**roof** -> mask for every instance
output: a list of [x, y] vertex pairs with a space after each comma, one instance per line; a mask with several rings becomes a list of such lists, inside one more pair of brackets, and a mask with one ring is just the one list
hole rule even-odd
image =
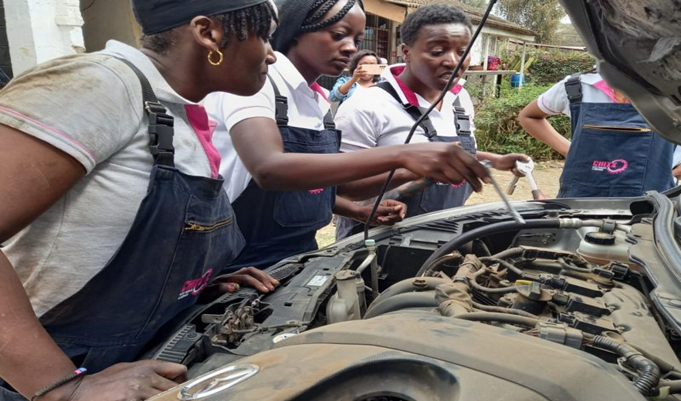
[[[450, 4], [464, 11], [469, 17], [473, 24], [479, 24], [484, 14], [483, 10], [477, 8], [455, 0], [385, 0], [387, 2], [408, 7], [415, 8], [437, 2]], [[538, 34], [531, 30], [518, 25], [498, 16], [490, 15], [487, 21], [486, 25], [492, 27], [524, 35], [535, 36]]]

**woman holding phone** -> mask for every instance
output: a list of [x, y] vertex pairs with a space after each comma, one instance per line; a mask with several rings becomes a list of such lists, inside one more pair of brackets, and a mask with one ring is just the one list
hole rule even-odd
[[381, 73], [381, 67], [385, 67], [385, 65], [380, 64], [380, 60], [376, 53], [370, 50], [361, 50], [352, 58], [349, 69], [351, 76], [347, 77], [339, 77], [329, 95], [329, 101], [337, 101], [342, 103], [350, 97], [358, 89], [368, 88], [374, 86], [377, 81]]
[[[395, 169], [410, 176], [430, 176], [439, 181], [457, 183], [467, 180], [477, 192], [483, 188], [479, 179], [488, 180], [489, 176], [485, 168], [459, 146], [443, 143], [428, 143], [387, 147], [349, 154], [339, 154], [340, 134], [333, 123], [328, 96], [316, 82], [321, 75], [338, 76], [347, 68], [364, 36], [365, 16], [361, 2], [353, 0], [285, 0], [276, 2], [279, 7], [279, 26], [271, 41], [277, 60], [271, 67], [268, 80], [262, 90], [253, 97], [241, 97], [225, 93], [210, 95], [205, 104], [213, 120], [218, 122], [214, 136], [222, 157], [221, 174], [230, 178], [226, 190], [234, 208], [239, 226], [247, 242], [245, 249], [228, 271], [244, 266], [267, 267], [287, 257], [318, 249], [315, 239], [316, 231], [330, 222], [332, 211], [363, 221], [368, 218], [371, 207], [361, 207], [344, 198], [336, 197], [335, 185], [374, 176]], [[405, 213], [403, 204], [390, 199], [379, 212], [385, 225], [402, 218]]]

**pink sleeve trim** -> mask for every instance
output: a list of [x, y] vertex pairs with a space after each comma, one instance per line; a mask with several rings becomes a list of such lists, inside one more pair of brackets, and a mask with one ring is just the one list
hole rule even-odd
[[540, 97], [541, 103], [541, 104], [545, 109], [551, 113], [558, 114], [562, 114], [560, 113], [562, 112], [553, 110], [547, 106], [546, 105], [544, 101], [544, 97], [542, 96]]
[[96, 165], [96, 159], [95, 154], [79, 142], [67, 134], [36, 120], [11, 109], [1, 106], [0, 105], [0, 110], [1, 110], [31, 122], [61, 137], [65, 139], [69, 142], [73, 144], [88, 154], [93, 160]]

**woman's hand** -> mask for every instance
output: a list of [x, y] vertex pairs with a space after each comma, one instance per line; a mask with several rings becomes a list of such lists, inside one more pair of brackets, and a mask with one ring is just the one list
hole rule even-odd
[[492, 167], [498, 170], [505, 171], [512, 171], [515, 176], [522, 177], [525, 175], [516, 169], [516, 161], [524, 162], [528, 162], [530, 159], [530, 157], [524, 154], [514, 153], [510, 153], [512, 154], [501, 155], [491, 160]]
[[267, 293], [274, 291], [275, 287], [279, 285], [279, 281], [263, 271], [254, 267], [245, 267], [235, 272], [218, 276], [206, 288], [201, 294], [201, 302], [205, 303], [213, 300], [225, 293], [230, 293], [238, 291], [244, 285], [252, 287], [263, 293]]
[[363, 79], [373, 78], [373, 74], [369, 74], [368, 72], [363, 69], [363, 65], [359, 65], [354, 71], [352, 77], [353, 82], [357, 82]]
[[[402, 221], [405, 217], [407, 212], [407, 205], [398, 201], [388, 199], [390, 200], [383, 200], [380, 204], [371, 222], [372, 226], [386, 225], [390, 226]], [[373, 205], [359, 206], [357, 221], [358, 220], [364, 223], [369, 218]]]

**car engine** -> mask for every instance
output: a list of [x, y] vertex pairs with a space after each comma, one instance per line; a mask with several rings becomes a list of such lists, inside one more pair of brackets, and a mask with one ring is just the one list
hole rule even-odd
[[225, 296], [191, 313], [152, 354], [157, 359], [188, 364], [193, 384], [184, 387], [184, 399], [218, 400], [224, 390], [237, 399], [421, 400], [498, 399], [500, 393], [513, 400], [636, 400], [648, 398], [673, 400], [681, 390], [681, 364], [677, 357], [681, 338], [675, 318], [662, 303], [673, 299], [671, 288], [663, 288], [670, 271], [657, 251], [653, 227], [656, 218], [650, 202], [607, 201], [607, 208], [576, 208], [586, 202], [574, 200], [573, 206], [553, 201], [519, 203], [526, 225], [517, 225], [504, 211], [480, 204], [411, 220], [416, 222], [378, 230], [367, 242], [356, 236], [321, 250], [282, 261], [269, 271], [283, 283], [273, 294], [262, 295], [247, 289]]

